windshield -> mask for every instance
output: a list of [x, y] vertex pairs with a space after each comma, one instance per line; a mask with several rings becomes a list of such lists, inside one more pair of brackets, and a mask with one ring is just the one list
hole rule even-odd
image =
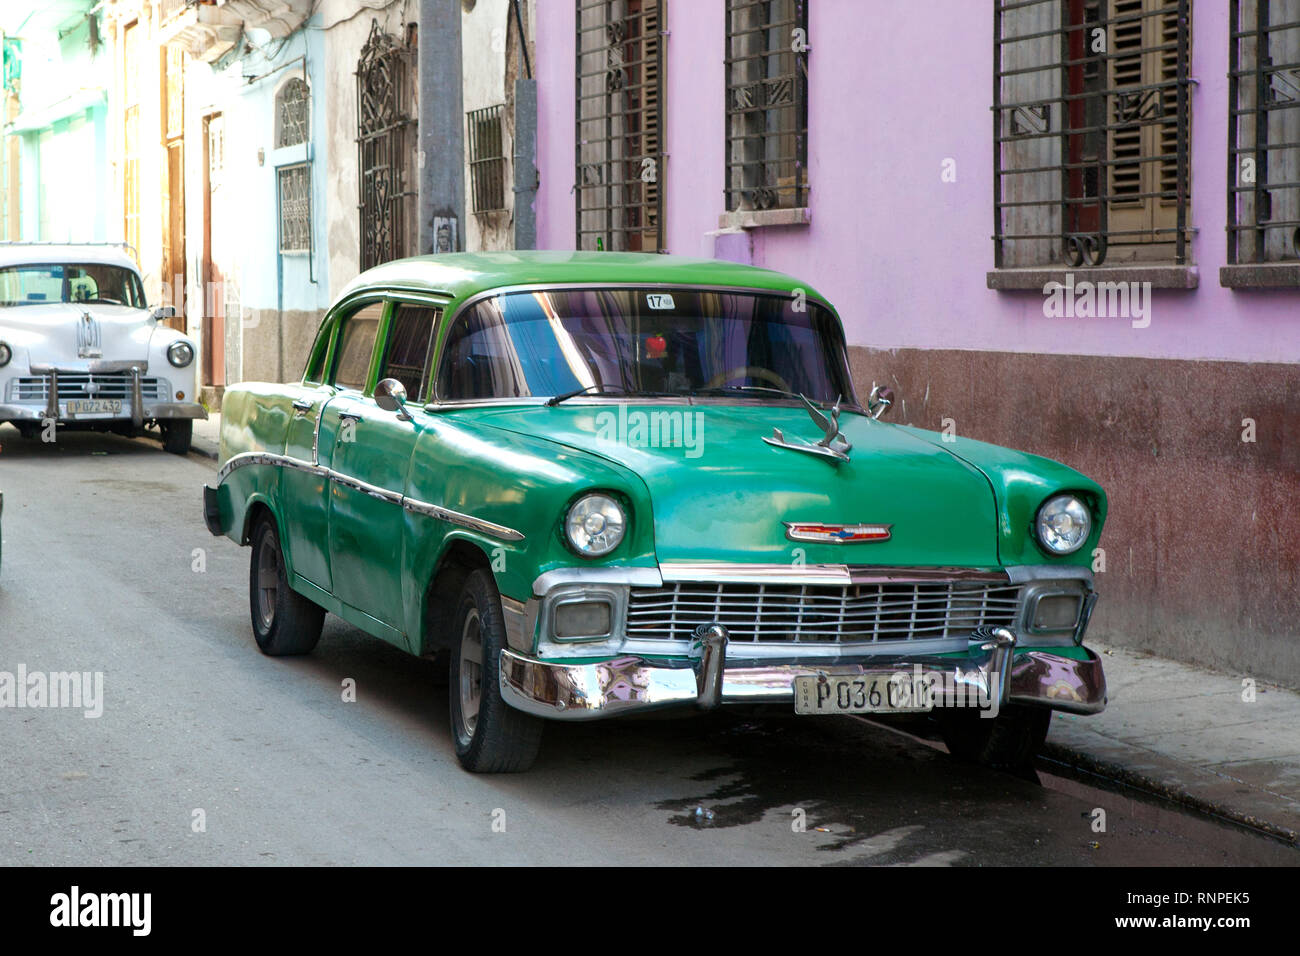
[[509, 293], [482, 300], [458, 318], [448, 337], [437, 383], [437, 398], [446, 401], [500, 398], [564, 396], [585, 390], [594, 395], [722, 395], [783, 402], [798, 395], [826, 404], [843, 397], [846, 407], [855, 404], [840, 326], [830, 311], [815, 303], [772, 294], [671, 289], [606, 289]]
[[0, 268], [0, 306], [16, 306], [55, 303], [103, 304], [127, 306], [133, 308], [145, 308], [145, 301], [139, 278], [133, 270], [113, 265], [97, 264], [38, 264]]

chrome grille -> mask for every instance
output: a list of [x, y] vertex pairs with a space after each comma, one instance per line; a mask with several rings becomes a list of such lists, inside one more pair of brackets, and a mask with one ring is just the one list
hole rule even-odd
[[[58, 393], [60, 400], [77, 399], [120, 399], [129, 400], [131, 396], [131, 376], [127, 373], [107, 373], [61, 372], [58, 376]], [[10, 383], [8, 402], [34, 403], [47, 401], [49, 392], [49, 375], [19, 377]], [[141, 382], [142, 397], [147, 401], [168, 401], [170, 386], [167, 380], [154, 377], [142, 377]]]
[[998, 582], [932, 581], [919, 583], [869, 583], [842, 585], [748, 584], [679, 582], [658, 588], [631, 588], [627, 627], [628, 639], [688, 640], [699, 625], [718, 622], [728, 629], [732, 642], [800, 644], [874, 643], [967, 636], [977, 625], [1012, 626], [1019, 605], [1020, 587]]

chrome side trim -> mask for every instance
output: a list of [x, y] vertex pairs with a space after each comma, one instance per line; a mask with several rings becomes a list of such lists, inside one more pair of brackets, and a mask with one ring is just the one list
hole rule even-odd
[[777, 583], [843, 585], [859, 583], [919, 583], [931, 581], [976, 581], [1007, 582], [1008, 574], [1000, 569], [928, 567], [764, 564], [704, 563], [664, 562], [659, 567], [664, 582]]
[[517, 530], [482, 519], [419, 500], [401, 496], [401, 502], [403, 507], [416, 513], [423, 514], [483, 533], [507, 542], [523, 541], [525, 536]]
[[237, 468], [258, 465], [289, 468], [317, 475], [375, 498], [395, 504], [415, 513], [427, 515], [452, 524], [474, 530], [507, 542], [523, 541], [525, 536], [517, 530], [381, 488], [329, 468], [288, 456], [265, 452], [246, 452], [231, 457], [218, 472], [217, 481], [218, 486]]

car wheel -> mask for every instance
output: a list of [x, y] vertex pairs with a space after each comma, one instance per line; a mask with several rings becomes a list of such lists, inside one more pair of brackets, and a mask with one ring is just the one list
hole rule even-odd
[[542, 720], [511, 707], [502, 698], [498, 679], [501, 649], [505, 644], [505, 633], [499, 593], [490, 571], [480, 569], [467, 576], [457, 612], [448, 672], [451, 724], [457, 756], [465, 770], [481, 773], [523, 772], [530, 768], [538, 755], [543, 727]]
[[178, 455], [184, 455], [189, 452], [192, 440], [193, 421], [189, 419], [181, 419], [168, 422], [161, 423], [161, 428], [163, 448], [166, 452]]
[[995, 718], [981, 717], [981, 711], [973, 709], [956, 709], [938, 712], [941, 734], [951, 754], [960, 759], [986, 766], [1008, 769], [1020, 769], [1030, 766], [1046, 739], [1052, 714], [1049, 708], [1005, 705]]
[[252, 555], [250, 563], [250, 610], [255, 639], [261, 651], [270, 656], [300, 655], [310, 653], [319, 641], [325, 610], [293, 590], [289, 586], [276, 523], [268, 516], [260, 519], [252, 539]]

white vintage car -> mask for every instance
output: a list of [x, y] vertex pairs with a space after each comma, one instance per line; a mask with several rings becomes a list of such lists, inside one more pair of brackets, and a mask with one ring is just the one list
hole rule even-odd
[[0, 242], [0, 423], [12, 422], [26, 438], [35, 438], [54, 421], [61, 428], [108, 430], [132, 436], [158, 425], [165, 450], [179, 455], [189, 452], [194, 419], [208, 417], [198, 398], [196, 348], [191, 339], [161, 322], [175, 314], [171, 307], [148, 308], [139, 271], [122, 246]]

